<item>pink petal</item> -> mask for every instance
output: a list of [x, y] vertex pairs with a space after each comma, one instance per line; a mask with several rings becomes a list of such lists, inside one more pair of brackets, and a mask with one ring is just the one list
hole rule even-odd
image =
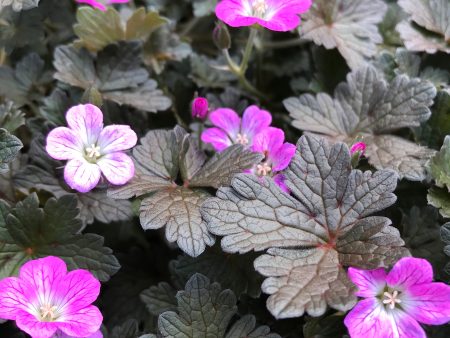
[[61, 331], [70, 336], [79, 337], [88, 337], [95, 333], [99, 330], [103, 320], [103, 316], [97, 307], [93, 306], [88, 306], [75, 312], [63, 315], [59, 319], [58, 327]]
[[256, 23], [256, 18], [245, 16], [246, 11], [242, 0], [223, 0], [217, 4], [215, 11], [216, 15], [219, 19], [227, 24], [232, 27], [250, 26]]
[[75, 132], [68, 128], [64, 127], [59, 127], [54, 129], [48, 134], [46, 142], [46, 150], [49, 155], [53, 158], [59, 160], [67, 160], [71, 159], [76, 158], [82, 155], [83, 149], [83, 144], [81, 138], [76, 135]]
[[32, 260], [26, 263], [20, 268], [19, 277], [24, 288], [24, 297], [27, 299], [29, 304], [34, 304], [38, 298], [47, 302], [53, 298], [54, 294], [54, 285], [57, 285], [63, 279], [67, 272], [66, 262], [57, 257], [49, 256], [44, 258]]
[[232, 142], [228, 136], [227, 133], [222, 130], [218, 128], [210, 128], [205, 130], [204, 130], [201, 136], [201, 140], [206, 143], [211, 143], [215, 150], [220, 152], [221, 151], [232, 145]]
[[401, 290], [406, 290], [410, 287], [414, 285], [422, 284], [427, 283], [431, 283], [433, 279], [433, 272], [432, 267], [429, 262], [424, 259], [415, 258], [411, 257], [406, 257], [399, 260], [394, 266], [387, 276], [386, 281], [388, 285], [394, 288]]
[[284, 175], [280, 174], [278, 174], [273, 177], [274, 182], [280, 187], [280, 189], [286, 193], [290, 194], [290, 190], [289, 189], [285, 183], [285, 179]]
[[354, 295], [361, 297], [374, 297], [381, 293], [386, 285], [386, 271], [382, 268], [377, 269], [373, 270], [362, 270], [350, 267], [348, 270], [348, 276], [353, 283], [358, 287], [358, 291]]
[[268, 29], [273, 31], [284, 32], [290, 31], [298, 27], [301, 21], [299, 16], [291, 13], [281, 12], [283, 13], [278, 13], [268, 20], [256, 19], [258, 24]]
[[120, 3], [127, 3], [131, 0], [109, 0], [108, 2], [109, 4]]
[[269, 9], [274, 9], [278, 11], [288, 11], [292, 13], [300, 14], [305, 12], [309, 10], [312, 4], [312, 0], [266, 0]]
[[97, 144], [100, 148], [101, 153], [105, 154], [108, 153], [120, 151], [127, 150], [135, 146], [137, 142], [137, 135], [129, 126], [125, 125], [111, 125], [104, 128], [101, 132]]
[[78, 270], [74, 270], [68, 273], [61, 281], [59, 285], [54, 285], [56, 298], [62, 300], [59, 304], [59, 308], [62, 313], [68, 312], [72, 313], [90, 305], [96, 300], [100, 292], [100, 283], [89, 271], [80, 269]]
[[441, 325], [450, 321], [450, 286], [443, 283], [427, 283], [429, 284], [414, 285], [408, 288], [408, 290], [401, 294], [401, 305], [409, 315], [421, 323], [435, 325]]
[[18, 278], [14, 277], [8, 277], [10, 278], [5, 278], [0, 281], [0, 318], [5, 319], [11, 320], [15, 320], [17, 315], [21, 311], [25, 311], [28, 307], [30, 303], [28, 299], [25, 296], [25, 290], [23, 284]]
[[101, 172], [99, 166], [96, 164], [90, 163], [83, 159], [73, 159], [66, 163], [64, 173], [64, 177], [66, 182], [71, 188], [83, 193], [89, 192], [96, 187], [101, 177]]
[[56, 322], [42, 322], [33, 315], [29, 313], [25, 312], [20, 312], [16, 319], [16, 323], [19, 328], [23, 331], [27, 333], [33, 338], [49, 338], [53, 336], [57, 330], [60, 323]]
[[83, 144], [89, 146], [96, 143], [101, 131], [103, 127], [103, 114], [99, 108], [91, 104], [87, 104], [85, 105], [81, 105], [75, 106], [69, 109], [66, 115], [66, 119], [69, 126], [80, 139], [82, 140]]
[[87, 4], [95, 8], [97, 8], [103, 11], [106, 11], [106, 6], [99, 2], [95, 0], [76, 0], [77, 3], [82, 3]]
[[[66, 334], [59, 330], [53, 338], [76, 338], [78, 337], [70, 336]], [[103, 338], [103, 334], [102, 334], [101, 330], [99, 330], [97, 331], [91, 335], [86, 338]]]
[[295, 154], [296, 150], [296, 146], [290, 143], [284, 143], [276, 152], [272, 152], [271, 151], [269, 160], [271, 161], [273, 165], [272, 168], [273, 172], [277, 172], [285, 169], [290, 163]]
[[284, 141], [284, 133], [281, 129], [272, 127], [266, 127], [254, 137], [253, 141], [252, 150], [255, 152], [259, 152], [267, 156], [269, 153], [276, 152], [282, 145]]
[[359, 302], [347, 315], [344, 322], [352, 338], [369, 338], [373, 337], [394, 338], [426, 338], [425, 333], [418, 323], [412, 318], [402, 311], [398, 309], [390, 310], [386, 310], [377, 298], [368, 298]]
[[235, 139], [240, 130], [241, 121], [237, 113], [230, 109], [226, 108], [221, 108], [212, 112], [209, 117], [214, 126], [220, 128], [228, 134], [230, 138]]
[[[272, 122], [272, 118], [271, 114], [267, 111], [261, 109], [254, 105], [247, 108], [244, 112], [242, 120], [241, 133], [246, 135], [249, 139], [253, 139], [257, 134], [265, 130]], [[284, 132], [283, 134], [283, 141], [284, 139]]]
[[111, 183], [115, 185], [122, 185], [128, 182], [134, 175], [135, 169], [134, 164], [131, 158], [127, 154], [116, 152], [105, 155], [98, 160], [98, 165], [106, 179]]

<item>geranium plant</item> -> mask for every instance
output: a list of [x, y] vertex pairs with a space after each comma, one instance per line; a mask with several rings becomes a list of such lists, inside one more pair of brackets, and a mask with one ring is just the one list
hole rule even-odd
[[194, 337], [239, 338], [395, 338], [450, 337], [450, 1], [439, 0], [0, 0], [0, 337], [65, 338], [189, 338]]

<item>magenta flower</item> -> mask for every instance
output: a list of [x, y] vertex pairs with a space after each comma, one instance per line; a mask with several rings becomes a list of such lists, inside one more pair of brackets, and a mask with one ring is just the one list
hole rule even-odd
[[106, 11], [107, 8], [106, 5], [110, 5], [116, 3], [127, 3], [131, 0], [76, 0], [77, 3], [87, 4], [95, 8], [97, 8], [103, 11]]
[[386, 337], [407, 338], [426, 338], [426, 334], [419, 323], [434, 325], [444, 324], [450, 321], [450, 287], [443, 283], [433, 283], [433, 273], [431, 265], [424, 259], [407, 257], [399, 260], [387, 275], [383, 268], [372, 270], [361, 270], [354, 268], [349, 268], [348, 274], [353, 283], [357, 285], [359, 289], [356, 295], [364, 298], [349, 312], [344, 321], [352, 338], [382, 338]]
[[262, 153], [265, 157], [263, 161], [251, 170], [252, 173], [261, 177], [270, 175], [283, 191], [287, 192], [289, 191], [284, 182], [284, 177], [282, 174], [278, 173], [286, 168], [295, 154], [296, 149], [295, 145], [288, 143], [284, 143], [285, 136], [283, 130], [273, 127], [269, 127], [264, 130], [255, 136], [253, 143], [252, 151]]
[[79, 269], [68, 272], [65, 262], [59, 258], [50, 256], [45, 258], [29, 261], [22, 266], [18, 277], [10, 277], [0, 280], [0, 318], [16, 321], [17, 326], [34, 338], [48, 338], [54, 335], [74, 337], [99, 337], [99, 331], [103, 318], [98, 308], [91, 305], [98, 297], [100, 290], [100, 282], [88, 271]]
[[364, 155], [367, 145], [363, 142], [357, 142], [351, 146], [350, 151], [351, 155], [353, 155], [358, 152], [360, 155], [360, 156]]
[[215, 150], [220, 151], [234, 144], [241, 144], [247, 147], [251, 147], [253, 143], [253, 138], [259, 133], [265, 129], [271, 124], [272, 118], [270, 113], [253, 105], [247, 108], [243, 115], [242, 120], [235, 111], [227, 108], [221, 108], [214, 111], [210, 114], [209, 118], [215, 128], [206, 129], [201, 136], [202, 141], [206, 143], [211, 143]]
[[308, 11], [312, 4], [312, 0], [222, 0], [216, 7], [216, 16], [230, 26], [234, 27], [249, 26], [256, 24], [260, 25], [274, 31], [289, 31], [296, 28], [300, 23], [300, 14]]
[[115, 185], [122, 185], [128, 182], [134, 175], [134, 164], [130, 157], [122, 152], [135, 146], [137, 142], [137, 134], [127, 125], [113, 125], [103, 128], [103, 115], [100, 109], [92, 104], [74, 106], [67, 111], [66, 118], [69, 127], [58, 127], [51, 131], [47, 138], [46, 152], [53, 158], [59, 160], [69, 160], [65, 166], [64, 175], [65, 181], [71, 188], [84, 193], [93, 189], [99, 182], [102, 175], [111, 183]]
[[209, 111], [209, 104], [207, 99], [203, 97], [198, 97], [193, 100], [191, 108], [192, 117], [197, 118], [202, 120], [206, 119], [207, 116]]

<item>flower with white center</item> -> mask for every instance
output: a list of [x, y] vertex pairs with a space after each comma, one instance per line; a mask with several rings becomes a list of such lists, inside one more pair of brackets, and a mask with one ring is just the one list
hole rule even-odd
[[351, 338], [384, 338], [388, 337], [397, 338], [426, 338], [425, 332], [419, 323], [430, 325], [441, 325], [450, 321], [450, 286], [443, 283], [433, 283], [433, 273], [431, 265], [424, 259], [408, 257], [399, 260], [388, 274], [383, 268], [372, 270], [362, 270], [350, 267], [348, 273], [350, 279], [358, 288], [356, 295], [364, 298], [347, 315], [344, 322], [349, 331]]
[[83, 193], [92, 190], [99, 182], [102, 175], [111, 183], [115, 185], [122, 185], [128, 182], [134, 175], [134, 164], [130, 157], [122, 152], [133, 147], [137, 142], [137, 135], [129, 126], [119, 125], [103, 126], [103, 115], [100, 109], [92, 104], [74, 106], [66, 113], [66, 119], [69, 127], [58, 127], [51, 131], [47, 138], [46, 151], [53, 158], [59, 160], [68, 160], [64, 172], [65, 181], [71, 188]]
[[100, 283], [90, 272], [81, 269], [68, 272], [65, 262], [59, 258], [50, 256], [40, 259], [32, 260], [24, 264], [20, 269], [18, 277], [10, 277], [0, 280], [0, 318], [15, 320], [18, 327], [33, 338], [77, 337], [102, 338], [100, 328], [103, 318], [98, 308], [92, 305], [100, 293]]
[[289, 31], [295, 29], [300, 23], [300, 14], [308, 11], [312, 4], [312, 0], [221, 0], [216, 7], [216, 14], [219, 19], [230, 26], [235, 27], [250, 26], [257, 24], [274, 31]]

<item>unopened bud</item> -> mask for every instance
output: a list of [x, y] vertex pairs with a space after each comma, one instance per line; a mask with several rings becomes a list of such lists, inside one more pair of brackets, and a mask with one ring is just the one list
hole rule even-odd
[[366, 144], [363, 142], [358, 142], [354, 144], [353, 144], [350, 149], [352, 167], [355, 168], [357, 167], [361, 158], [364, 154], [366, 149]]
[[217, 22], [215, 29], [213, 31], [213, 40], [215, 44], [220, 50], [229, 49], [231, 46], [231, 40], [229, 32], [227, 26], [221, 22]]
[[203, 120], [207, 117], [209, 109], [209, 104], [207, 99], [203, 97], [198, 97], [193, 100], [191, 108], [192, 117], [197, 118]]

